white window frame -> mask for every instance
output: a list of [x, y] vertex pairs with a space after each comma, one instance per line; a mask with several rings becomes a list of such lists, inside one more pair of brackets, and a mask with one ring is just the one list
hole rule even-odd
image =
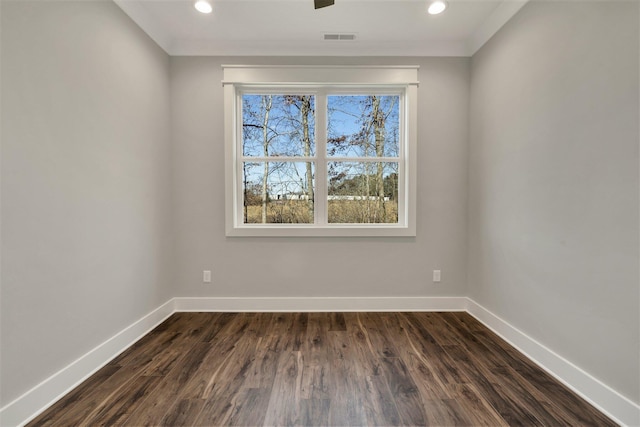
[[[416, 236], [417, 96], [417, 66], [265, 66], [223, 65], [225, 145], [225, 192], [226, 236], [254, 236], [291, 237], [318, 236], [322, 237], [375, 236]], [[313, 161], [315, 165], [315, 191], [317, 195], [314, 205], [314, 224], [244, 224], [242, 215], [243, 195], [241, 172], [242, 154], [241, 140], [242, 130], [241, 100], [243, 92], [316, 94], [316, 111], [326, 111], [326, 94], [399, 94], [401, 102], [400, 115], [401, 137], [398, 158], [382, 160], [398, 162], [398, 224], [330, 224], [319, 213], [327, 213], [327, 199], [326, 166], [329, 161], [362, 161], [359, 159], [326, 156], [326, 117], [316, 113], [315, 152], [313, 158], [301, 157], [295, 161]], [[381, 158], [372, 158], [367, 160], [378, 162]]]

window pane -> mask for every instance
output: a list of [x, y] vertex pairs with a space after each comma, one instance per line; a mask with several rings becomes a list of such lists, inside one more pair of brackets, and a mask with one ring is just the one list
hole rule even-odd
[[398, 223], [398, 162], [328, 162], [328, 223]]
[[328, 131], [327, 156], [350, 157], [397, 157], [399, 153], [399, 109], [400, 97], [396, 95], [333, 95], [327, 97], [328, 117]]
[[244, 197], [243, 216], [243, 223], [313, 223], [314, 185], [314, 164], [310, 162], [243, 162], [243, 193]]
[[315, 97], [311, 95], [266, 95], [244, 94], [242, 98], [242, 150], [244, 156], [315, 156]]

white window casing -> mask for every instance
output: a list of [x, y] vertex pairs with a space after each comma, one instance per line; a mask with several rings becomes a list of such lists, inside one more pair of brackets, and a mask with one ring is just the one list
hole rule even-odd
[[[405, 236], [410, 237], [416, 235], [417, 102], [418, 66], [261, 66], [223, 65], [225, 158], [225, 219], [227, 236], [270, 236], [274, 237], [315, 236]], [[400, 94], [400, 127], [399, 154], [397, 158], [388, 159], [379, 157], [368, 160], [377, 162], [392, 161], [398, 163], [398, 223], [336, 224], [327, 222], [327, 163], [335, 161], [362, 161], [362, 159], [331, 157], [326, 155], [327, 125], [325, 114], [315, 114], [315, 155], [312, 160], [315, 165], [314, 206], [314, 224], [247, 224], [242, 221], [243, 194], [241, 165], [243, 161], [241, 145], [242, 125], [241, 106], [242, 93], [251, 92], [283, 94], [315, 94], [316, 112], [327, 112], [327, 95], [344, 94]], [[310, 161], [303, 157], [299, 161]]]

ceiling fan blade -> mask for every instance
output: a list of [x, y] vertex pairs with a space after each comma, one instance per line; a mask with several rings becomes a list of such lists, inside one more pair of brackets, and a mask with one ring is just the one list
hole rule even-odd
[[317, 9], [333, 5], [334, 4], [334, 0], [314, 0], [314, 9]]

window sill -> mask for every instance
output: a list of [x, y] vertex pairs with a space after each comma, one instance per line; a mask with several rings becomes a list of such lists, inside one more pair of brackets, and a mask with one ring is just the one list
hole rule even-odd
[[239, 227], [231, 227], [226, 230], [226, 237], [416, 237], [415, 227], [392, 225], [383, 226], [359, 225], [340, 225], [320, 227], [316, 226], [292, 225], [279, 225], [276, 227], [260, 225], [246, 225]]

